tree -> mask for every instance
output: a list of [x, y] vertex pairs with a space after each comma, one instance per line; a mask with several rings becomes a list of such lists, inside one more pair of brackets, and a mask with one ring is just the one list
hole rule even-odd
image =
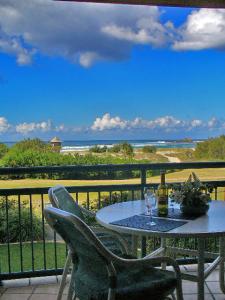
[[22, 152], [29, 150], [35, 150], [47, 152], [51, 151], [51, 146], [47, 143], [37, 138], [33, 139], [25, 139], [15, 144], [11, 149], [12, 150], [18, 149], [19, 150]]
[[155, 146], [151, 146], [147, 145], [142, 148], [143, 153], [156, 153], [157, 149]]
[[1, 143], [0, 144], [0, 159], [5, 156], [5, 155], [8, 151], [9, 149], [5, 144]]
[[120, 147], [120, 152], [121, 152], [126, 155], [129, 156], [133, 156], [133, 147], [127, 142], [125, 142], [121, 144]]
[[203, 142], [198, 143], [196, 147], [195, 154], [195, 158], [198, 159], [207, 159], [220, 160], [224, 160], [225, 158], [225, 135], [223, 135], [221, 136], [216, 138], [212, 138], [207, 140]]
[[92, 147], [89, 149], [89, 152], [96, 153], [103, 153], [107, 152], [107, 146], [103, 146], [103, 147], [96, 145]]

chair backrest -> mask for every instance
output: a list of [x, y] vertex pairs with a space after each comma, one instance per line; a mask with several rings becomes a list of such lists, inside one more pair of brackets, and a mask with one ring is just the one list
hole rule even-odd
[[92, 286], [94, 282], [103, 282], [103, 285], [108, 286], [109, 283], [108, 278], [108, 274], [107, 267], [109, 264], [109, 258], [110, 254], [86, 223], [84, 222], [78, 217], [72, 214], [53, 207], [47, 207], [44, 211], [45, 216], [47, 221], [52, 228], [61, 236], [70, 248], [70, 250], [76, 255], [78, 265], [76, 269], [75, 284], [76, 290], [82, 289], [82, 284], [85, 282], [88, 286], [88, 282], [90, 282], [90, 286]]
[[73, 214], [80, 218], [80, 219], [84, 220], [84, 216], [80, 207], [74, 200], [70, 194], [66, 189], [64, 186], [58, 185], [57, 186], [50, 188], [48, 193], [50, 201], [52, 205], [52, 206], [60, 209]]

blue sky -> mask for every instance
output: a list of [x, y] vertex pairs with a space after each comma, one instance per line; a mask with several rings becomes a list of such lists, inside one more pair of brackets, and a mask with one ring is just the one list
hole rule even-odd
[[48, 139], [56, 135], [64, 139], [135, 139], [195, 138], [205, 138], [225, 133], [224, 105], [225, 101], [225, 61], [224, 57], [225, 35], [225, 12], [220, 10], [164, 8], [124, 6], [73, 4], [39, 0], [31, 0], [28, 6], [25, 0], [18, 1], [4, 0], [0, 5], [0, 140], [16, 140], [29, 137], [37, 137]]

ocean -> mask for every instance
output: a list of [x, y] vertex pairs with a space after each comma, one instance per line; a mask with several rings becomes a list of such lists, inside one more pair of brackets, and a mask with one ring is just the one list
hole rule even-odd
[[[186, 142], [179, 140], [126, 140], [126, 142], [130, 143], [135, 149], [141, 148], [147, 145], [152, 146], [154, 146], [158, 148], [195, 148], [197, 143], [202, 141], [200, 140], [194, 140], [190, 142]], [[62, 141], [62, 147], [61, 152], [66, 152], [81, 151], [88, 150], [92, 147], [96, 145], [102, 147], [104, 146], [111, 147], [116, 144], [123, 142], [125, 141], [123, 140], [81, 140], [83, 141], [75, 140], [64, 140], [66, 141]], [[14, 142], [3, 142], [10, 147], [16, 143]]]
[[[181, 141], [177, 140], [125, 140], [129, 143], [136, 149], [141, 148], [147, 145], [152, 146], [154, 146], [158, 148], [195, 148], [198, 141], [186, 142]], [[123, 142], [123, 140], [90, 140], [88, 141], [63, 141], [62, 146], [61, 152], [66, 152], [79, 151], [88, 150], [92, 147], [96, 145], [102, 147], [104, 146], [111, 147], [116, 144]]]

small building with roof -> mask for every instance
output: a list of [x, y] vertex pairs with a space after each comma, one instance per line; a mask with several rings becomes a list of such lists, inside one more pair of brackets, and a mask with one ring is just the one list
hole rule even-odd
[[62, 144], [61, 140], [57, 137], [54, 137], [50, 142], [50, 143], [52, 147], [52, 148], [61, 149]]

